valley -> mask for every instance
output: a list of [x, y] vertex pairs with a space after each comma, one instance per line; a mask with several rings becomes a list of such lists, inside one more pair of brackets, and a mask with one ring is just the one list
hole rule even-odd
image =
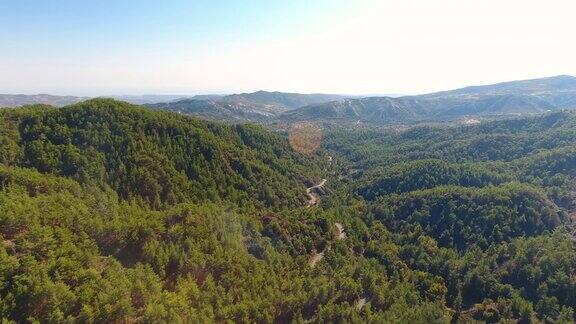
[[574, 40], [576, 1], [455, 1], [451, 0], [281, 1], [49, 1], [0, 1], [0, 324], [280, 323], [505, 324], [576, 324], [576, 47]]

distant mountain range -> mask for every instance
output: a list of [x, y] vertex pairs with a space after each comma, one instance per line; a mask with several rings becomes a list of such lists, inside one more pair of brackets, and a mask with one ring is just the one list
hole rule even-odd
[[[35, 104], [45, 104], [60, 107], [91, 99], [93, 97], [69, 96], [62, 96], [43, 94], [30, 95], [18, 94], [0, 94], [0, 108], [13, 107]], [[182, 99], [186, 96], [178, 95], [117, 95], [115, 96], [106, 96], [108, 97], [135, 104], [144, 104], [162, 102]]]
[[31, 95], [17, 94], [0, 94], [0, 107], [16, 107], [25, 105], [38, 104], [46, 104], [54, 106], [59, 107], [80, 102], [89, 99], [88, 97], [64, 96], [59, 96], [44, 94]]
[[159, 95], [152, 94], [148, 95], [127, 95], [105, 96], [110, 97], [114, 99], [140, 105], [153, 103], [173, 101], [176, 100], [180, 100], [184, 98], [189, 97], [184, 95]]
[[304, 94], [277, 92], [257, 91], [259, 92], [227, 95], [225, 96], [197, 96], [187, 99], [164, 103], [148, 104], [147, 107], [172, 111], [180, 113], [198, 116], [211, 119], [223, 119], [231, 121], [249, 121], [260, 122], [272, 120], [287, 111], [293, 110], [305, 106], [314, 105], [342, 99], [345, 97], [340, 95], [318, 94]]
[[361, 122], [375, 124], [381, 124], [401, 122], [413, 122], [427, 120], [448, 120], [467, 117], [497, 116], [542, 113], [562, 109], [571, 109], [576, 108], [576, 78], [571, 76], [564, 75], [553, 77], [529, 80], [507, 82], [490, 85], [468, 87], [454, 90], [414, 96], [407, 96], [395, 98], [389, 97], [372, 97], [353, 99], [346, 99], [306, 106], [283, 113], [279, 118], [285, 121], [295, 121], [304, 120]]
[[[384, 96], [356, 97], [326, 94], [307, 94], [261, 91], [227, 95], [200, 95], [189, 97], [170, 95], [116, 96], [113, 98], [157, 109], [166, 110], [202, 118], [240, 122], [246, 121], [267, 123], [304, 121], [365, 123], [379, 125], [394, 123], [411, 123], [425, 121], [445, 121], [461, 119], [542, 113], [555, 110], [576, 108], [576, 78], [568, 75], [528, 80], [506, 82], [490, 85], [465, 87], [460, 89], [413, 96]], [[41, 95], [0, 95], [0, 107], [11, 107], [37, 103], [42, 103], [58, 106], [62, 106], [89, 99], [84, 97]]]
[[[150, 108], [166, 110], [209, 119], [235, 121], [248, 121], [261, 122], [274, 119], [283, 112], [309, 105], [318, 104], [341, 99], [345, 96], [322, 94], [307, 94], [276, 92], [257, 91], [258, 92], [226, 95], [197, 95], [193, 96], [171, 95], [131, 95], [109, 96], [113, 98], [135, 104], [145, 105]], [[91, 99], [87, 97], [45, 95], [20, 95], [0, 94], [0, 107], [14, 107], [33, 104], [45, 104], [60, 107]]]

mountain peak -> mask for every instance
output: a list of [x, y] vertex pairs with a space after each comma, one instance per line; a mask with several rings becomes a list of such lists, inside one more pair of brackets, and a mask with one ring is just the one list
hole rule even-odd
[[576, 77], [570, 75], [562, 74], [564, 75], [559, 75], [551, 77], [549, 78], [556, 79], [560, 79], [576, 81]]
[[560, 75], [548, 78], [552, 85], [557, 86], [570, 86], [576, 88], [576, 77], [569, 75]]

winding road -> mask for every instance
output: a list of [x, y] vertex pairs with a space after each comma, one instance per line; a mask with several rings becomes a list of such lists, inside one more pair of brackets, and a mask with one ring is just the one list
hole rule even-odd
[[[309, 196], [309, 200], [306, 207], [311, 207], [317, 205], [320, 199], [312, 192], [316, 189], [324, 187], [327, 180], [323, 178], [319, 183], [311, 187], [307, 188], [307, 195]], [[324, 249], [320, 252], [314, 252], [311, 256], [309, 260], [309, 267], [314, 268], [318, 262], [322, 260], [324, 256], [326, 251], [330, 251], [331, 247], [331, 242], [329, 242]], [[354, 306], [357, 311], [361, 311], [368, 301], [369, 297], [365, 294], [363, 294], [355, 301]], [[336, 241], [339, 241], [345, 239], [347, 235], [342, 224], [340, 223], [335, 223], [334, 225], [337, 231], [336, 236]], [[333, 160], [329, 156], [329, 161]], [[310, 322], [310, 319], [304, 322]]]
[[314, 195], [312, 191], [319, 188], [323, 188], [325, 184], [327, 181], [326, 179], [322, 179], [321, 182], [311, 187], [307, 188], [306, 192], [309, 197], [309, 200], [307, 204], [307, 207], [309, 207], [317, 205], [319, 201], [319, 198], [315, 195]]
[[[331, 243], [328, 243], [325, 249], [319, 253], [315, 253], [311, 256], [309, 261], [310, 267], [314, 267], [324, 256], [325, 252], [330, 250], [331, 248]], [[334, 224], [337, 230], [336, 240], [338, 241], [343, 239], [346, 238], [346, 233], [345, 233], [343, 225], [340, 223], [336, 223]]]

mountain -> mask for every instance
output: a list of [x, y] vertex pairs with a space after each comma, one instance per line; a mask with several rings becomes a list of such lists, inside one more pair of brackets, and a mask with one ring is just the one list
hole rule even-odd
[[145, 105], [146, 107], [180, 113], [181, 114], [195, 116], [213, 120], [242, 121], [262, 122], [275, 117], [279, 112], [277, 106], [268, 106], [254, 103], [250, 104], [241, 101], [237, 102], [226, 101], [207, 99], [184, 99], [174, 102], [151, 104]]
[[[187, 99], [205, 100], [217, 100], [223, 97], [225, 95], [211, 94], [207, 94], [203, 95], [195, 95]], [[182, 100], [188, 98], [183, 97]], [[156, 102], [159, 103], [161, 102]]]
[[222, 98], [221, 101], [235, 103], [253, 104], [278, 107], [278, 110], [288, 110], [297, 108], [308, 105], [318, 104], [343, 98], [343, 96], [326, 94], [306, 94], [292, 93], [276, 92], [258, 91], [253, 93], [246, 93], [229, 95]]
[[[16, 107], [25, 105], [40, 104], [45, 104], [57, 107], [62, 107], [68, 105], [77, 103], [86, 100], [91, 99], [91, 97], [65, 96], [48, 95], [48, 94], [29, 95], [17, 94], [18, 95], [6, 94], [0, 94], [0, 108], [7, 107]], [[148, 95], [123, 95], [101, 96], [98, 98], [111, 98], [139, 105], [170, 102], [187, 99], [208, 100], [215, 100], [221, 98], [223, 95], [197, 95], [193, 96], [179, 95], [159, 95], [152, 94]]]
[[398, 98], [384, 97], [367, 97], [369, 98], [351, 99], [346, 99], [315, 105], [310, 105], [283, 113], [279, 119], [292, 121], [303, 120], [329, 120], [352, 121], [369, 121], [375, 123], [398, 122], [417, 119], [426, 112], [427, 107], [417, 100], [407, 97]]
[[553, 92], [571, 92], [576, 91], [576, 77], [565, 75], [534, 79], [503, 82], [490, 85], [475, 86], [471, 86], [458, 89], [427, 94], [420, 97], [435, 97], [458, 96], [498, 95], [510, 94], [521, 95], [526, 95], [541, 94]]
[[0, 108], [7, 107], [15, 107], [24, 105], [39, 104], [44, 104], [51, 105], [59, 107], [79, 102], [88, 99], [87, 97], [63, 96], [59, 96], [44, 94], [31, 95], [17, 94], [0, 94]]
[[[286, 140], [275, 134], [254, 126], [224, 126], [164, 112], [154, 111], [119, 101], [98, 98], [57, 109], [31, 106], [25, 110], [9, 110], [0, 117], [13, 121], [3, 125], [7, 131], [12, 128], [21, 130], [5, 138], [2, 147], [18, 152], [25, 152], [27, 157], [21, 166], [33, 167], [42, 172], [57, 174], [112, 187], [122, 198], [138, 197], [156, 206], [188, 199], [196, 200], [201, 199], [256, 199], [269, 205], [304, 200], [306, 173], [298, 171], [315, 168], [301, 164], [301, 158], [295, 155]], [[258, 149], [268, 145], [276, 149], [268, 151]], [[275, 168], [275, 163], [282, 164], [281, 170]], [[292, 189], [283, 186], [292, 182]], [[284, 197], [277, 201], [269, 197]], [[264, 191], [262, 180], [267, 178]], [[18, 143], [15, 147], [4, 143]]]
[[306, 94], [275, 92], [257, 91], [259, 92], [227, 95], [225, 96], [197, 96], [172, 102], [145, 105], [150, 108], [161, 109], [210, 119], [234, 121], [243, 121], [264, 122], [272, 119], [286, 111], [308, 105], [318, 104], [344, 98], [338, 95], [318, 94]]
[[152, 94], [148, 95], [123, 95], [103, 96], [108, 97], [118, 100], [140, 105], [145, 104], [151, 104], [161, 102], [173, 101], [182, 99], [188, 97], [184, 95], [159, 95]]
[[576, 77], [562, 75], [554, 77], [530, 80], [506, 82], [492, 85], [468, 87], [454, 90], [415, 96], [408, 96], [396, 98], [386, 97], [374, 97], [338, 100], [331, 102], [307, 106], [283, 113], [279, 119], [290, 121], [307, 120], [361, 122], [379, 124], [433, 120], [449, 120], [472, 116], [497, 116], [542, 113], [555, 110], [576, 108]]

